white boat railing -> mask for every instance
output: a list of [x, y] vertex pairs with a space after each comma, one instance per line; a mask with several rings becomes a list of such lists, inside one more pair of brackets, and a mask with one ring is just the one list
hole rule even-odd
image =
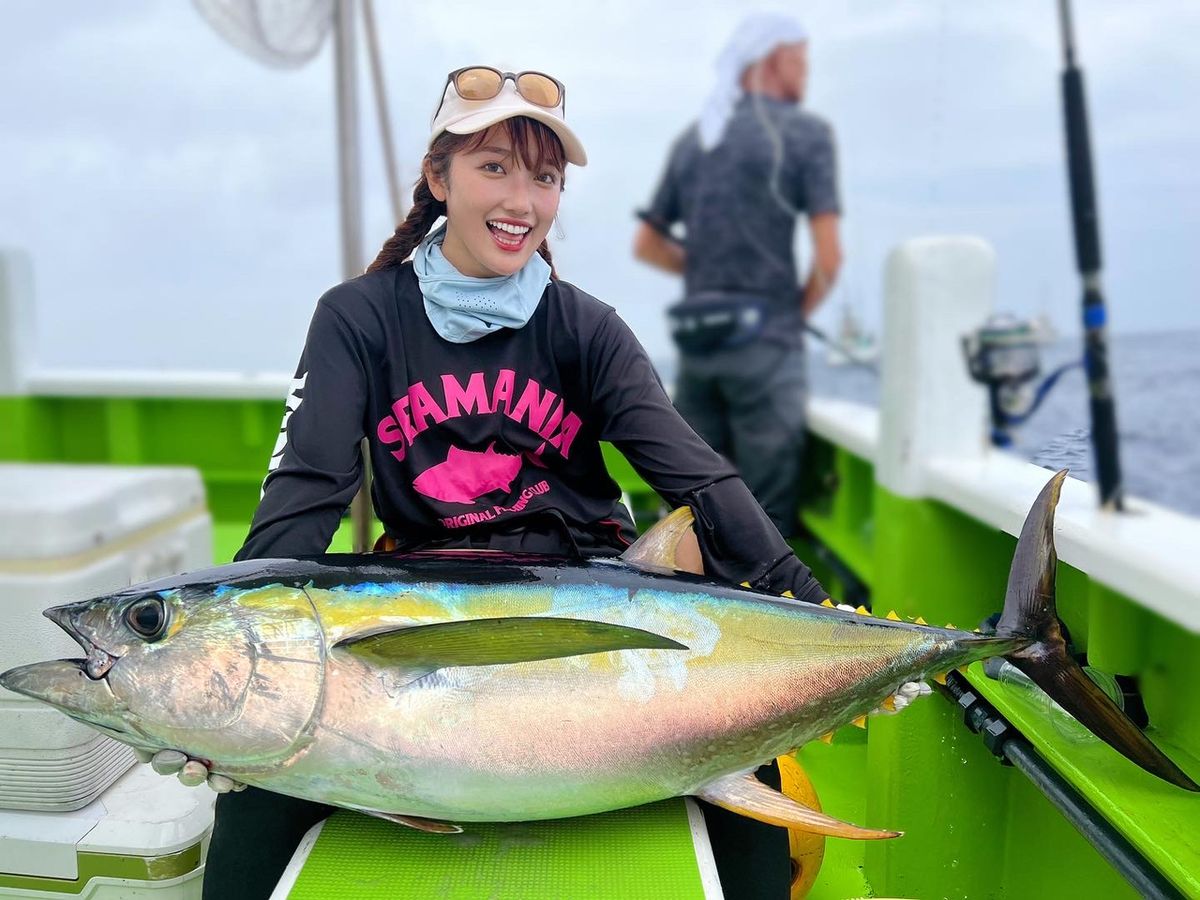
[[[987, 399], [984, 390], [970, 380], [961, 356], [960, 338], [991, 314], [995, 256], [984, 242], [969, 238], [948, 237], [912, 240], [895, 249], [888, 260], [880, 411], [850, 402], [815, 399], [809, 405], [810, 430], [874, 465], [877, 483], [897, 496], [934, 499], [1014, 536], [1018, 534], [1027, 512], [1048, 477], [1047, 470], [989, 446], [986, 439]], [[1068, 477], [1057, 509], [1055, 538], [1059, 559], [1153, 612], [1194, 632], [1200, 632], [1200, 520], [1135, 498], [1127, 498], [1125, 513], [1101, 511], [1095, 486]]]
[[0, 396], [93, 397], [247, 399], [285, 399], [292, 375], [288, 372], [130, 369], [90, 368], [86, 369], [52, 368], [39, 365], [33, 353], [37, 338], [33, 273], [28, 254], [11, 248], [0, 248]]
[[180, 371], [81, 369], [35, 369], [24, 377], [25, 394], [36, 396], [71, 397], [202, 398], [213, 399], [278, 399], [282, 406], [291, 378], [289, 374], [261, 372], [249, 373], [214, 371]]
[[[1100, 511], [1095, 486], [1068, 477], [1056, 515], [1056, 545], [1059, 559], [1165, 618], [1195, 632], [1200, 632], [1200, 520], [1136, 498], [1127, 498], [1125, 513], [1115, 514]], [[925, 495], [1016, 537], [1029, 508], [1047, 478], [1048, 471], [1002, 451], [988, 451], [975, 459], [935, 457], [922, 461]], [[866, 461], [875, 463], [879, 447], [878, 410], [851, 402], [815, 399], [809, 403], [809, 430]]]

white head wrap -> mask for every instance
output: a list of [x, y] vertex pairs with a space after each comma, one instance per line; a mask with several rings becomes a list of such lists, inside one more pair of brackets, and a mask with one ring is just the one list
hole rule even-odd
[[745, 69], [769, 55], [774, 49], [782, 45], [804, 42], [808, 37], [807, 31], [796, 19], [780, 13], [755, 13], [746, 17], [737, 28], [716, 61], [716, 77], [714, 86], [701, 112], [699, 120], [699, 135], [701, 146], [708, 151], [720, 143], [733, 110], [742, 93], [740, 79]]

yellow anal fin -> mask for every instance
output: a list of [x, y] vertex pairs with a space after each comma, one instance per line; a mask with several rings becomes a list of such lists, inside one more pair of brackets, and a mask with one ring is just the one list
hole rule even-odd
[[369, 815], [399, 824], [417, 830], [429, 833], [446, 834], [457, 834], [463, 832], [463, 827], [453, 824], [420, 817], [374, 811], [362, 810]]
[[870, 829], [842, 821], [807, 807], [758, 781], [752, 774], [735, 774], [716, 779], [696, 792], [696, 796], [725, 809], [758, 821], [794, 830], [852, 839], [873, 840], [899, 837], [902, 832]]

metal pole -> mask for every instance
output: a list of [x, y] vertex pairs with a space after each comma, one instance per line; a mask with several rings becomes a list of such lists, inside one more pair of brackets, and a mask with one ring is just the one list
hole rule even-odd
[[335, 80], [337, 119], [340, 218], [343, 277], [348, 279], [362, 274], [364, 267], [362, 247], [361, 184], [358, 132], [358, 118], [354, 13], [355, 0], [338, 0], [335, 21]]
[[403, 220], [405, 211], [400, 188], [391, 128], [385, 81], [383, 74], [372, 0], [362, 0], [363, 19], [375, 101], [386, 175], [394, 220], [394, 224], [398, 225]]
[[1058, 0], [1064, 62], [1062, 80], [1068, 169], [1077, 265], [1083, 281], [1084, 366], [1088, 382], [1092, 431], [1099, 484], [1101, 507], [1121, 511], [1123, 500], [1115, 405], [1109, 368], [1106, 333], [1106, 309], [1101, 284], [1101, 248], [1083, 75], [1076, 64], [1073, 30], [1069, 0]]
[[[340, 223], [343, 278], [348, 279], [361, 275], [364, 269], [362, 234], [362, 200], [358, 127], [354, 0], [338, 0], [334, 20], [334, 52]], [[351, 507], [355, 552], [365, 552], [371, 548], [371, 513], [369, 457], [364, 439], [361, 449], [363, 462], [363, 481]]]

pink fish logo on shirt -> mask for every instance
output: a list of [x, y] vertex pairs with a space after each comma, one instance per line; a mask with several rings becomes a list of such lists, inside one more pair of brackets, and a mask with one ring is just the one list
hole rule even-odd
[[522, 456], [495, 452], [493, 443], [483, 452], [464, 450], [452, 445], [444, 462], [436, 464], [417, 476], [413, 483], [414, 489], [422, 495], [444, 502], [471, 504], [485, 494], [502, 489], [507, 491], [522, 468]]

